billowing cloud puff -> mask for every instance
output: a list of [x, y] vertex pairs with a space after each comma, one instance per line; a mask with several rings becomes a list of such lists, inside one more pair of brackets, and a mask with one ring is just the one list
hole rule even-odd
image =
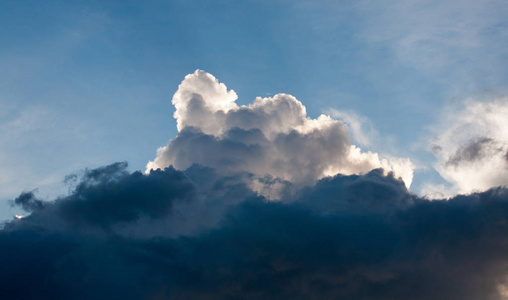
[[485, 190], [491, 187], [508, 185], [508, 98], [498, 98], [491, 101], [483, 102], [468, 100], [463, 108], [450, 111], [439, 135], [432, 141], [431, 149], [439, 159], [434, 168], [445, 178], [453, 184], [453, 192], [466, 193]]
[[183, 170], [194, 164], [215, 168], [225, 174], [232, 174], [236, 172], [246, 172], [254, 174], [259, 178], [270, 176], [299, 185], [310, 184], [323, 177], [338, 174], [364, 174], [375, 168], [382, 168], [387, 172], [394, 172], [395, 176], [401, 178], [409, 188], [413, 176], [412, 163], [407, 159], [392, 159], [380, 158], [377, 153], [365, 152], [351, 144], [348, 128], [343, 122], [324, 115], [314, 119], [308, 117], [305, 106], [293, 96], [285, 94], [278, 94], [272, 97], [256, 98], [253, 103], [246, 106], [238, 106], [235, 102], [237, 95], [233, 90], [228, 91], [226, 86], [210, 74], [197, 69], [193, 74], [187, 75], [174, 95], [172, 102], [176, 109], [174, 116], [177, 120], [178, 134], [167, 146], [158, 149], [156, 158], [147, 164], [147, 172], [152, 169], [164, 168], [171, 165], [178, 169]]

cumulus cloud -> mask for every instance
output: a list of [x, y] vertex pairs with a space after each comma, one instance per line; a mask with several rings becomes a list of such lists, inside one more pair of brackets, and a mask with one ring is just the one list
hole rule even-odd
[[440, 133], [431, 143], [431, 149], [435, 154], [438, 160], [435, 167], [441, 176], [453, 184], [453, 192], [464, 193], [485, 190], [491, 187], [508, 185], [508, 102], [508, 98], [498, 98], [488, 101], [482, 101], [468, 100], [462, 108], [450, 109], [443, 124], [439, 129]]
[[[58, 299], [335, 299], [500, 299], [506, 289], [508, 217], [508, 190], [501, 188], [444, 201], [429, 201], [409, 193], [402, 181], [377, 169], [363, 175], [339, 175], [325, 178], [275, 202], [256, 195], [241, 178], [249, 173], [225, 176], [210, 168], [195, 166], [183, 171], [168, 168], [144, 174], [127, 172], [123, 162], [85, 172], [69, 195], [39, 205], [34, 195], [23, 194], [14, 202], [30, 211], [31, 215], [8, 222], [0, 232], [1, 257], [0, 290], [4, 299], [39, 299], [43, 296]], [[206, 225], [187, 232], [183, 223], [201, 223]], [[169, 234], [176, 228], [183, 229], [177, 234]], [[208, 217], [216, 222], [202, 223]]]
[[[508, 289], [508, 188], [500, 187], [440, 201], [431, 201], [411, 193], [407, 187], [412, 175], [410, 161], [381, 159], [376, 153], [364, 152], [350, 143], [348, 129], [342, 122], [323, 115], [315, 119], [307, 117], [304, 106], [291, 95], [280, 94], [270, 98], [258, 98], [249, 106], [237, 106], [235, 93], [206, 72], [196, 71], [183, 81], [173, 99], [179, 133], [158, 154], [145, 173], [127, 171], [127, 163], [120, 162], [65, 177], [73, 185], [68, 194], [49, 201], [40, 200], [34, 192], [23, 192], [11, 202], [28, 212], [26, 216], [6, 222], [0, 230], [0, 266], [0, 294], [6, 299], [259, 299], [504, 299]], [[466, 174], [486, 172], [482, 164], [493, 167], [491, 160], [507, 163], [505, 100], [488, 103], [471, 102], [464, 111], [451, 117], [452, 124], [433, 144], [445, 176], [448, 169], [466, 172], [455, 177], [457, 182], [469, 182]], [[495, 177], [486, 186], [494, 185], [499, 178]]]
[[394, 172], [395, 176], [402, 178], [408, 188], [412, 184], [413, 168], [409, 159], [395, 159], [380, 158], [377, 153], [362, 152], [360, 148], [351, 144], [348, 127], [341, 121], [322, 115], [315, 119], [308, 117], [305, 106], [292, 95], [280, 94], [265, 98], [258, 97], [250, 105], [240, 106], [236, 104], [237, 95], [233, 90], [229, 90], [212, 75], [197, 69], [193, 74], [187, 75], [180, 85], [172, 100], [176, 110], [174, 116], [177, 121], [178, 135], [165, 146], [157, 150], [157, 158], [147, 164], [147, 170], [162, 168], [171, 165], [178, 169], [183, 170], [194, 164], [211, 167], [228, 174], [236, 172], [248, 172], [260, 177], [270, 176], [299, 185], [312, 184], [318, 179], [339, 173], [344, 174], [364, 174], [375, 168], [382, 168], [388, 172]]

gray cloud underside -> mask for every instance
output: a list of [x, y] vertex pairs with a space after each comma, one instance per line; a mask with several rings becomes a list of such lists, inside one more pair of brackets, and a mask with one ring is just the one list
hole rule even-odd
[[[69, 195], [47, 202], [39, 201], [32, 192], [23, 194], [13, 201], [32, 213], [28, 216], [6, 223], [0, 234], [1, 257], [0, 290], [3, 299], [100, 299], [500, 299], [507, 283], [508, 235], [508, 189], [499, 188], [466, 196], [458, 196], [448, 201], [427, 201], [408, 192], [403, 182], [377, 169], [363, 175], [338, 175], [320, 180], [315, 185], [291, 191], [296, 188], [285, 181], [281, 201], [268, 201], [248, 188], [246, 184], [251, 174], [241, 173], [223, 176], [216, 170], [195, 165], [184, 171], [169, 168], [144, 174], [127, 172], [124, 162], [85, 172]], [[274, 178], [267, 178], [266, 184], [275, 184]]]
[[[493, 139], [485, 137], [479, 137], [481, 138], [472, 139], [466, 144], [459, 148], [456, 152], [446, 163], [446, 165], [450, 165], [457, 166], [462, 162], [471, 162], [486, 157], [488, 154], [486, 150], [494, 147], [488, 147], [492, 145]], [[502, 149], [497, 150], [502, 152]]]

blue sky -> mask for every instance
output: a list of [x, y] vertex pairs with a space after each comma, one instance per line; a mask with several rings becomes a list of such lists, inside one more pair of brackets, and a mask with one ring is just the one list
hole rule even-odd
[[128, 161], [131, 170], [144, 170], [146, 163], [154, 157], [156, 148], [165, 145], [177, 132], [170, 99], [185, 75], [201, 69], [211, 73], [238, 93], [238, 104], [249, 104], [255, 97], [286, 93], [296, 96], [307, 108], [308, 115], [314, 118], [333, 109], [354, 112], [370, 122], [375, 130], [373, 143], [363, 149], [411, 159], [416, 166], [413, 188], [417, 192], [425, 182], [443, 182], [432, 166], [436, 159], [428, 150], [428, 140], [448, 109], [468, 99], [484, 101], [505, 95], [508, 84], [508, 5], [502, 1], [465, 1], [342, 1], [117, 1], [1, 1], [0, 6], [0, 175], [1, 219], [11, 218], [18, 210], [9, 208], [7, 201], [21, 192], [38, 188], [41, 197], [66, 189], [61, 184], [66, 174], [119, 161]]

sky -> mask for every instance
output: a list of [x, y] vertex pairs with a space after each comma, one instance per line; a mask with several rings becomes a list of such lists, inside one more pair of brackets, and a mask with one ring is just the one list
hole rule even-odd
[[[31, 299], [42, 293], [57, 298], [111, 299], [115, 297], [196, 299], [205, 298], [280, 298], [429, 299], [506, 299], [508, 288], [504, 235], [508, 209], [508, 5], [503, 0], [415, 1], [263, 1], [8, 1], [0, 1], [0, 217], [0, 243], [10, 256], [0, 290], [9, 297]], [[19, 276], [36, 265], [38, 271], [23, 282]], [[34, 287], [19, 294], [24, 284]], [[140, 280], [144, 273], [151, 283]], [[231, 246], [231, 253], [219, 250]]]
[[[20, 192], [38, 188], [41, 196], [50, 196], [58, 188], [66, 175], [117, 161], [128, 161], [132, 170], [141, 170], [154, 155], [155, 150], [176, 134], [171, 98], [184, 76], [198, 69], [211, 73], [237, 93], [239, 104], [250, 104], [255, 98], [284, 93], [293, 95], [305, 105], [309, 116], [315, 118], [323, 113], [333, 115], [333, 111], [351, 115], [363, 132], [354, 136], [363, 139], [365, 150], [411, 159], [416, 168], [412, 191], [425, 194], [425, 186], [446, 184], [433, 165], [437, 159], [428, 146], [446, 124], [441, 124], [447, 110], [460, 110], [467, 100], [491, 101], [505, 96], [508, 76], [506, 65], [507, 48], [506, 5], [501, 1], [413, 1], [377, 3], [373, 1], [198, 1], [64, 1], [34, 2], [2, 1], [1, 7], [0, 92], [2, 149], [0, 153], [2, 199], [11, 199]], [[10, 218], [12, 214], [4, 204], [1, 218]]]

